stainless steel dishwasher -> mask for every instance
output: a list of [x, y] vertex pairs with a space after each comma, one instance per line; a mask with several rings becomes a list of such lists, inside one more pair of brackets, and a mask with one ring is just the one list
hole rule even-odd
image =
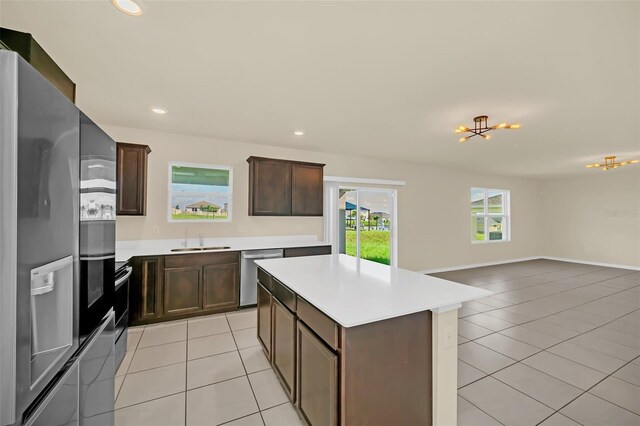
[[268, 250], [260, 250], [242, 251], [241, 255], [242, 259], [241, 268], [240, 307], [255, 305], [257, 304], [257, 266], [253, 261], [262, 259], [283, 258], [283, 249], [270, 249]]

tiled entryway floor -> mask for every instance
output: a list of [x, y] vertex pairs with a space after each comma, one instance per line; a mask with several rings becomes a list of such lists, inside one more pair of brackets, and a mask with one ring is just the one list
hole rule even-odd
[[608, 425], [613, 426], [640, 425], [640, 272], [620, 269], [546, 260], [536, 260], [434, 274], [442, 278], [491, 290], [496, 294], [489, 297], [463, 304], [459, 312], [458, 424], [471, 426], [488, 425]]
[[222, 314], [129, 329], [128, 351], [116, 375], [115, 425], [120, 426], [226, 425], [233, 426], [296, 426], [302, 424], [275, 376], [256, 338], [256, 310], [250, 309], [227, 314]]

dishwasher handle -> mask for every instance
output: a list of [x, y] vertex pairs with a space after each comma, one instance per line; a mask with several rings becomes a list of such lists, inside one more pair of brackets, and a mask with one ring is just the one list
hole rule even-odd
[[244, 259], [267, 259], [278, 258], [282, 258], [283, 256], [282, 254], [278, 253], [279, 254], [263, 255], [259, 255], [261, 254], [255, 255], [247, 255], [243, 254], [242, 257]]

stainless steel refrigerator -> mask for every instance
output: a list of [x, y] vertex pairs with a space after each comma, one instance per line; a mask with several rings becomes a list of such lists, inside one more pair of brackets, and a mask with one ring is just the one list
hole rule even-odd
[[[89, 368], [89, 359], [99, 352], [113, 352], [113, 336], [109, 336], [109, 324], [113, 324], [113, 315], [105, 317], [85, 346], [79, 348], [79, 231], [80, 227], [79, 184], [80, 112], [72, 103], [15, 52], [0, 50], [0, 426], [28, 424], [69, 425], [82, 424], [83, 408], [79, 402], [87, 387], [82, 384], [83, 370]], [[113, 392], [113, 363], [108, 363], [100, 378], [111, 378], [111, 399]], [[109, 351], [93, 345], [112, 339]], [[85, 373], [89, 386], [93, 375]], [[112, 414], [104, 424], [112, 422]]]

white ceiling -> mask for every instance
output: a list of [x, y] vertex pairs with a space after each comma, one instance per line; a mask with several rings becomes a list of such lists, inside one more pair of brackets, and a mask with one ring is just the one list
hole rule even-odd
[[[472, 170], [523, 176], [546, 176], [571, 173], [596, 173], [583, 167], [611, 153], [623, 159], [640, 156], [640, 2], [469, 2], [263, 1], [144, 1], [144, 14], [137, 19], [118, 12], [109, 1], [1, 1], [0, 25], [32, 33], [78, 85], [78, 104], [99, 123], [345, 154], [437, 164]], [[452, 130], [460, 124], [471, 125], [473, 115], [488, 114], [490, 125], [502, 121], [522, 123], [522, 130], [497, 130], [491, 142], [475, 137], [462, 145]], [[162, 117], [150, 112], [151, 105], [163, 105], [170, 112]], [[305, 129], [305, 137], [291, 136], [294, 129]]]

